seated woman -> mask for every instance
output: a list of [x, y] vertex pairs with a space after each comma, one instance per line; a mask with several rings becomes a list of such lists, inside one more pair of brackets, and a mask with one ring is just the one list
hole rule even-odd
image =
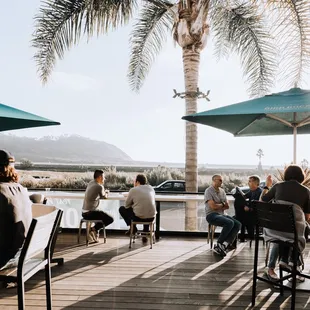
[[18, 183], [18, 175], [14, 167], [14, 157], [9, 153], [3, 150], [0, 150], [0, 268], [6, 265], [9, 260], [15, 256], [18, 251], [22, 246], [30, 225], [32, 218], [32, 202], [30, 201], [28, 191]]
[[[265, 186], [261, 196], [261, 200], [267, 202], [273, 200], [280, 203], [291, 203], [296, 205], [296, 225], [298, 236], [300, 253], [302, 252], [305, 246], [306, 241], [304, 237], [305, 229], [306, 225], [305, 221], [310, 222], [310, 193], [309, 189], [301, 184], [305, 178], [303, 170], [297, 165], [289, 165], [284, 172], [284, 181], [276, 184], [270, 189], [269, 188], [272, 184], [271, 176], [267, 177]], [[274, 270], [279, 253], [279, 245], [274, 243], [271, 251], [267, 274], [270, 279], [276, 280], [278, 277]], [[283, 246], [281, 249], [281, 257], [280, 264], [283, 269], [291, 269], [289, 262], [290, 247]], [[300, 282], [304, 280], [304, 278], [299, 277]], [[298, 212], [300, 207], [302, 211]]]

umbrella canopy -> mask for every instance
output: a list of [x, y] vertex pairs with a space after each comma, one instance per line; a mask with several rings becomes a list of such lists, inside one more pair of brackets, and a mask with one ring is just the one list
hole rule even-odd
[[36, 127], [55, 125], [60, 125], [60, 123], [30, 113], [8, 106], [4, 105], [0, 103], [0, 131], [5, 131], [25, 128]]
[[303, 90], [299, 88], [294, 88], [287, 91], [264, 96], [259, 98], [227, 106], [207, 111], [189, 115], [182, 118], [186, 120], [207, 125], [230, 132], [236, 137], [241, 136], [283, 135], [294, 134], [294, 163], [296, 163], [296, 141], [297, 129], [299, 134], [305, 134], [310, 133], [310, 90]]

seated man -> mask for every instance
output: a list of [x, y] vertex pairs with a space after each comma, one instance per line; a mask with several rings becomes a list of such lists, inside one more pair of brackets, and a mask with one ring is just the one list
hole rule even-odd
[[[130, 189], [128, 196], [125, 203], [125, 206], [120, 206], [119, 211], [128, 226], [130, 226], [132, 220], [135, 221], [148, 222], [153, 221], [156, 214], [155, 195], [155, 191], [151, 186], [146, 184], [147, 182], [145, 175], [139, 173], [136, 177], [134, 184], [134, 188]], [[144, 225], [144, 232], [149, 231], [149, 225]], [[135, 225], [133, 233], [138, 231]], [[143, 242], [147, 241], [147, 238], [143, 237]], [[126, 233], [130, 233], [130, 229], [129, 231]]]
[[241, 223], [237, 220], [229, 216], [224, 214], [225, 210], [229, 209], [229, 205], [226, 196], [225, 191], [221, 188], [222, 184], [222, 177], [219, 175], [214, 175], [212, 178], [212, 185], [206, 189], [204, 196], [206, 213], [206, 219], [209, 224], [212, 225], [223, 227], [220, 235], [213, 249], [215, 252], [223, 257], [226, 256], [228, 246], [233, 244], [239, 231], [241, 227]]
[[[254, 200], [259, 200], [262, 190], [259, 186], [260, 182], [260, 178], [256, 175], [251, 175], [248, 180], [248, 184], [250, 189], [243, 197], [236, 191], [235, 198], [235, 204], [234, 202], [235, 210], [235, 218], [242, 224], [240, 237], [240, 241], [244, 243], [245, 235], [245, 227], [246, 229], [250, 240], [254, 240], [254, 234], [255, 220], [253, 210], [251, 207], [251, 202]], [[249, 201], [245, 201], [246, 198]]]
[[1, 149], [0, 154], [0, 268], [5, 266], [8, 261], [14, 258], [15, 255], [22, 246], [32, 220], [32, 202], [30, 201], [28, 191], [18, 183], [18, 175], [14, 167], [14, 157], [9, 153]]
[[[113, 223], [113, 218], [106, 213], [98, 209], [100, 203], [100, 199], [107, 198], [107, 193], [104, 188], [103, 183], [104, 185], [104, 174], [103, 170], [96, 170], [94, 173], [94, 180], [91, 181], [86, 188], [82, 211], [82, 217], [87, 220], [102, 220], [105, 226], [107, 226]], [[91, 228], [89, 234], [90, 242], [99, 242], [99, 230], [103, 228], [103, 223], [96, 223], [94, 227]]]

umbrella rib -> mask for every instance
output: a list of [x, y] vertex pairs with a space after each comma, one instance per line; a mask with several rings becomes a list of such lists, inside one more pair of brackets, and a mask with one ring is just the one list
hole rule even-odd
[[257, 117], [248, 124], [234, 134], [234, 136], [237, 136], [249, 127], [257, 120], [263, 117], [261, 116], [263, 115], [258, 115]]
[[278, 121], [283, 124], [288, 126], [288, 127], [292, 128], [294, 127], [293, 124], [292, 124], [289, 122], [285, 120], [280, 118], [280, 117], [270, 114], [266, 114], [266, 117]]
[[310, 124], [310, 116], [307, 117], [303, 120], [298, 123], [297, 126], [298, 127], [300, 127]]

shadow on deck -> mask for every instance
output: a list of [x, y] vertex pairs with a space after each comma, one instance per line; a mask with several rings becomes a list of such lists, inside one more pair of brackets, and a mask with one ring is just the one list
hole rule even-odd
[[[221, 259], [211, 251], [205, 239], [189, 238], [162, 238], [151, 250], [148, 245], [143, 245], [139, 239], [132, 249], [128, 249], [129, 239], [124, 237], [108, 237], [106, 244], [101, 243], [88, 246], [82, 245], [76, 246], [76, 235], [64, 233], [59, 236], [55, 256], [64, 257], [65, 261], [64, 267], [53, 266], [52, 274], [53, 309], [144, 309], [195, 310], [224, 309], [250, 309], [254, 247], [250, 248], [248, 243], [239, 244], [238, 249], [232, 252], [225, 258]], [[290, 309], [290, 294], [288, 290], [282, 298], [278, 290], [264, 283], [258, 282], [258, 295], [255, 309]], [[45, 309], [45, 289], [43, 272], [40, 272], [26, 283], [26, 307], [30, 309]], [[16, 289], [0, 289], [0, 309], [17, 309]], [[297, 292], [297, 298], [296, 309], [304, 309], [310, 307], [309, 292]], [[264, 265], [264, 252], [261, 247], [259, 265], [263, 273]], [[305, 254], [306, 271], [309, 269], [309, 244]]]

